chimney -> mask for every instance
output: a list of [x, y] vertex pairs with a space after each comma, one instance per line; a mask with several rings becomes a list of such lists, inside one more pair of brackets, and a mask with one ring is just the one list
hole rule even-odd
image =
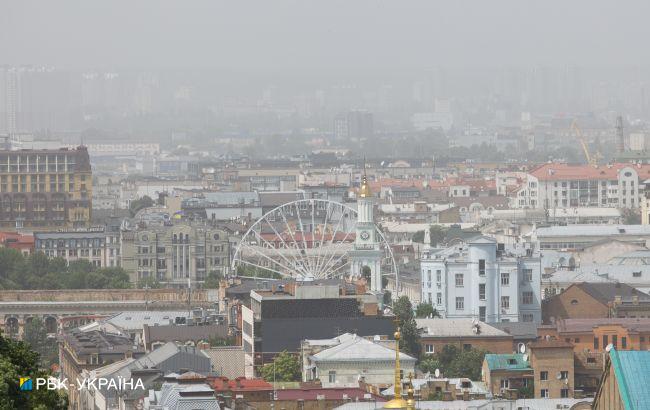
[[633, 305], [639, 305], [639, 296], [637, 295], [633, 295], [632, 297], [632, 301]]

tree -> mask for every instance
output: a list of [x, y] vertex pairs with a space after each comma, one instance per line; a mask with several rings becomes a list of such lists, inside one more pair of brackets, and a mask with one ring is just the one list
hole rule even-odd
[[366, 266], [364, 265], [361, 270], [361, 274], [364, 279], [369, 283], [370, 283], [371, 279], [371, 270], [369, 266]]
[[400, 347], [404, 352], [409, 354], [416, 358], [419, 357], [421, 351], [420, 340], [420, 336], [415, 319], [411, 302], [407, 296], [402, 296], [394, 303], [393, 312], [397, 318], [401, 331]]
[[40, 355], [40, 363], [43, 368], [47, 368], [58, 361], [58, 352], [56, 343], [48, 338], [46, 329], [44, 323], [40, 317], [34, 317], [25, 325], [24, 334], [24, 342], [28, 344], [30, 348]]
[[421, 303], [417, 306], [416, 311], [416, 317], [419, 318], [438, 318], [441, 316], [440, 315], [437, 311], [432, 305], [431, 303]]
[[466, 377], [472, 380], [479, 380], [481, 377], [481, 371], [482, 365], [486, 351], [478, 349], [459, 350], [455, 345], [446, 345], [434, 356], [428, 356], [421, 362], [419, 366], [422, 371], [429, 371], [433, 372], [437, 367], [445, 377]]
[[210, 289], [215, 289], [219, 288], [221, 279], [222, 279], [222, 275], [216, 272], [213, 271], [208, 274], [203, 284], [203, 288]]
[[439, 360], [433, 356], [427, 356], [422, 360], [420, 361], [419, 366], [420, 370], [425, 373], [427, 373], [434, 374], [436, 369], [440, 369], [443, 367], [442, 366]]
[[138, 199], [131, 201], [129, 205], [129, 210], [132, 217], [135, 216], [138, 211], [145, 208], [151, 207], [155, 204], [151, 197], [146, 195]]
[[291, 354], [286, 351], [284, 351], [274, 358], [273, 362], [267, 364], [262, 367], [261, 372], [262, 377], [269, 382], [278, 381], [285, 382], [300, 381], [301, 377], [301, 372], [299, 359], [294, 355]]
[[21, 391], [19, 384], [20, 377], [30, 377], [34, 379], [38, 377], [49, 377], [49, 373], [38, 368], [39, 354], [30, 349], [26, 343], [5, 338], [0, 335], [0, 410], [26, 409], [45, 410], [62, 410], [67, 409], [67, 397], [59, 391], [43, 389], [34, 389], [30, 391]]
[[392, 301], [392, 295], [390, 291], [385, 291], [383, 295], [383, 304], [387, 306], [391, 305]]

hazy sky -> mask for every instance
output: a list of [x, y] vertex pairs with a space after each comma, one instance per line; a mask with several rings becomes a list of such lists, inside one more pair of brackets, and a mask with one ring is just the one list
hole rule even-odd
[[572, 65], [626, 66], [650, 65], [650, 23], [650, 1], [646, 0], [502, 0], [232, 0], [228, 1], [204, 0], [77, 0], [0, 0], [0, 64], [41, 64], [71, 67], [156, 68], [325, 68], [422, 68], [434, 66]]

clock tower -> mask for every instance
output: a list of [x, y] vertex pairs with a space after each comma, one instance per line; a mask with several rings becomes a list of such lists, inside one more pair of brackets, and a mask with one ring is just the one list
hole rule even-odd
[[370, 290], [374, 292], [382, 292], [381, 260], [382, 252], [378, 243], [376, 229], [373, 218], [373, 205], [372, 196], [364, 166], [364, 173], [362, 177], [361, 184], [357, 201], [357, 212], [356, 235], [354, 245], [354, 249], [349, 253], [350, 263], [350, 276], [353, 278], [363, 276], [369, 269], [370, 277]]

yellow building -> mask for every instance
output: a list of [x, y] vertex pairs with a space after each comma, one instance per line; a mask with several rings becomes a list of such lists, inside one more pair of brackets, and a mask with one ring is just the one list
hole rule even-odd
[[88, 153], [86, 147], [81, 146], [76, 149], [0, 151], [0, 229], [10, 230], [23, 228], [45, 230], [52, 229], [89, 227], [92, 209], [92, 172]]

